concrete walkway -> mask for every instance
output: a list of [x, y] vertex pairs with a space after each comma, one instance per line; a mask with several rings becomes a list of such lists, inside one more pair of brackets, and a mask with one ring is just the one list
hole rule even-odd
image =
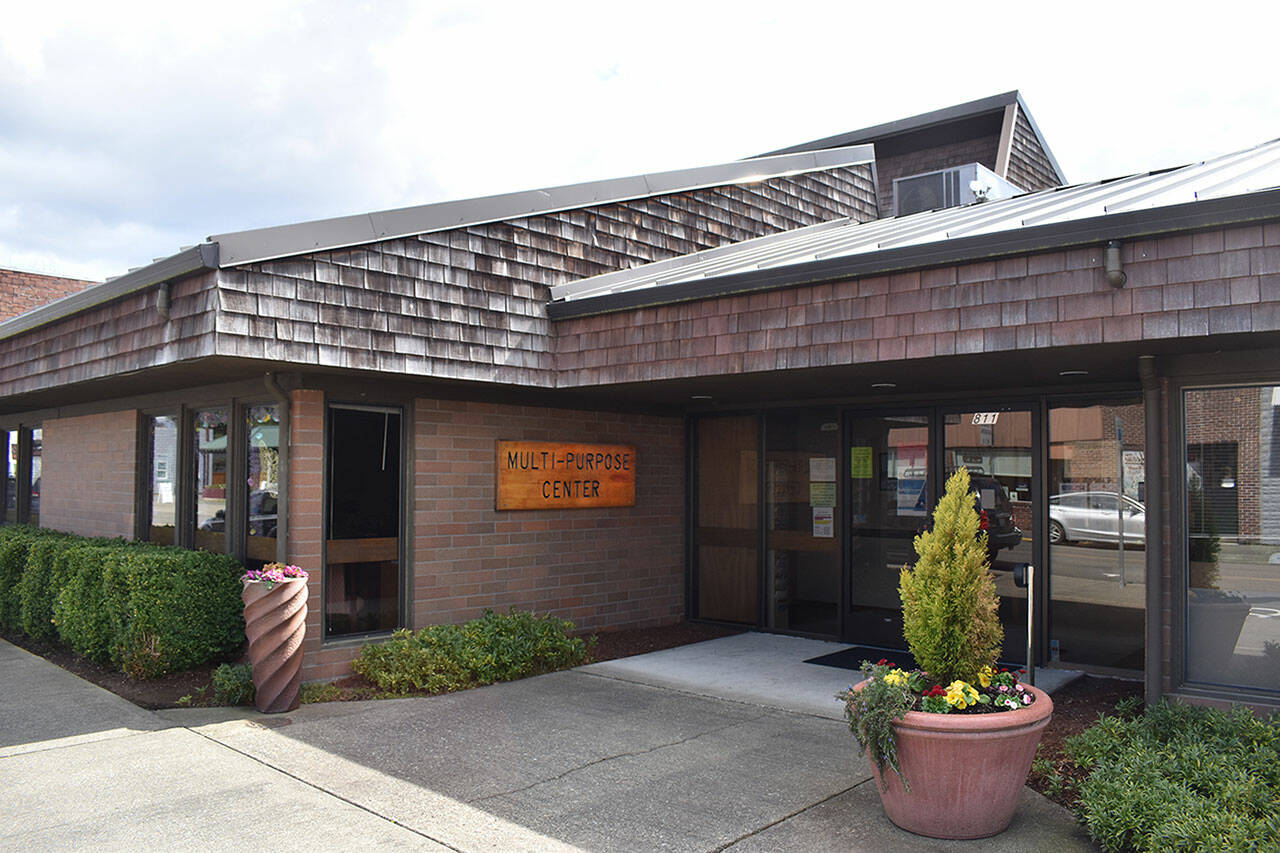
[[[200, 709], [148, 713], [19, 649], [0, 642], [0, 847], [36, 849], [318, 849], [341, 845], [436, 850], [958, 850], [1093, 850], [1068, 813], [1028, 790], [1010, 831], [980, 842], [938, 842], [901, 832], [884, 819], [870, 775], [851, 737], [817, 696], [847, 686], [849, 674], [834, 669], [791, 684], [792, 707], [776, 698], [788, 685], [762, 667], [753, 679], [746, 646], [780, 649], [779, 663], [802, 651], [793, 638], [768, 637], [764, 640], [729, 638], [684, 648], [686, 665], [720, 659], [727, 677], [712, 688], [693, 682], [673, 683], [672, 650], [442, 697], [311, 705], [285, 715], [265, 717], [244, 709]], [[732, 689], [771, 678], [776, 691], [767, 696]]]

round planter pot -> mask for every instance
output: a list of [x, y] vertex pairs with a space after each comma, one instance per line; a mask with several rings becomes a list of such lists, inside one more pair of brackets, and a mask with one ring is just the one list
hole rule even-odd
[[887, 768], [884, 779], [871, 763], [886, 815], [898, 827], [923, 836], [950, 839], [974, 839], [995, 835], [1006, 829], [1012, 820], [1042, 733], [1052, 716], [1053, 704], [1048, 695], [1035, 687], [1026, 687], [1036, 697], [1033, 705], [1019, 710], [976, 714], [939, 714], [911, 711], [895, 724], [899, 762], [911, 788], [906, 791], [898, 774]]
[[253, 681], [255, 686], [255, 708], [265, 713], [280, 713], [298, 708], [303, 644], [307, 611], [307, 582], [303, 579], [287, 579], [270, 586], [263, 582], [245, 582], [242, 594]]

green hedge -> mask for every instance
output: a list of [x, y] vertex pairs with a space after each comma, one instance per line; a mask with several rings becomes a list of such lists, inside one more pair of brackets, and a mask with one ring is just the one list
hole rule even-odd
[[396, 632], [389, 641], [364, 647], [352, 668], [389, 693], [446, 692], [525, 677], [585, 663], [588, 647], [584, 640], [570, 636], [574, 627], [571, 622], [514, 610], [502, 616], [487, 610], [482, 617], [461, 625], [438, 625], [425, 628], [415, 633], [404, 629]]
[[245, 641], [240, 594], [242, 567], [227, 556], [150, 544], [86, 538], [50, 531], [14, 527], [0, 529], [0, 619], [7, 628], [46, 638], [56, 637], [84, 657], [117, 667], [135, 678], [149, 678], [188, 669], [233, 652]]
[[1067, 753], [1091, 774], [1080, 785], [1080, 811], [1092, 837], [1106, 850], [1170, 851], [1175, 850], [1278, 850], [1280, 841], [1280, 717], [1259, 718], [1242, 709], [1231, 712], [1166, 703], [1149, 707], [1145, 714], [1134, 719], [1104, 717], [1099, 724], [1068, 740]]

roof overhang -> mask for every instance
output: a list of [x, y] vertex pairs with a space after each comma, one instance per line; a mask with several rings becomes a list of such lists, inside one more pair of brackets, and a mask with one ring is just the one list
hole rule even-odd
[[1213, 227], [1280, 219], [1280, 188], [1234, 196], [1105, 215], [883, 250], [644, 288], [550, 303], [547, 311], [553, 320], [593, 315], [659, 305], [926, 268], [1100, 243], [1111, 240], [1126, 240]]
[[9, 338], [144, 289], [195, 273], [217, 269], [219, 265], [219, 246], [215, 243], [204, 243], [184, 250], [146, 266], [37, 308], [0, 323], [0, 341]]

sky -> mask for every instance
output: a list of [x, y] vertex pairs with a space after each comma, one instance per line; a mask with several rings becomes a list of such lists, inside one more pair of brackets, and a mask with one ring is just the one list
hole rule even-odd
[[1070, 183], [1195, 162], [1280, 137], [1280, 91], [1272, 65], [1276, 17], [1261, 3], [1218, 2], [1209, 6], [1132, 4], [755, 2], [391, 2], [48, 3], [0, 1], [0, 267], [97, 280], [126, 272], [218, 233], [504, 192], [719, 163], [1019, 88]]

